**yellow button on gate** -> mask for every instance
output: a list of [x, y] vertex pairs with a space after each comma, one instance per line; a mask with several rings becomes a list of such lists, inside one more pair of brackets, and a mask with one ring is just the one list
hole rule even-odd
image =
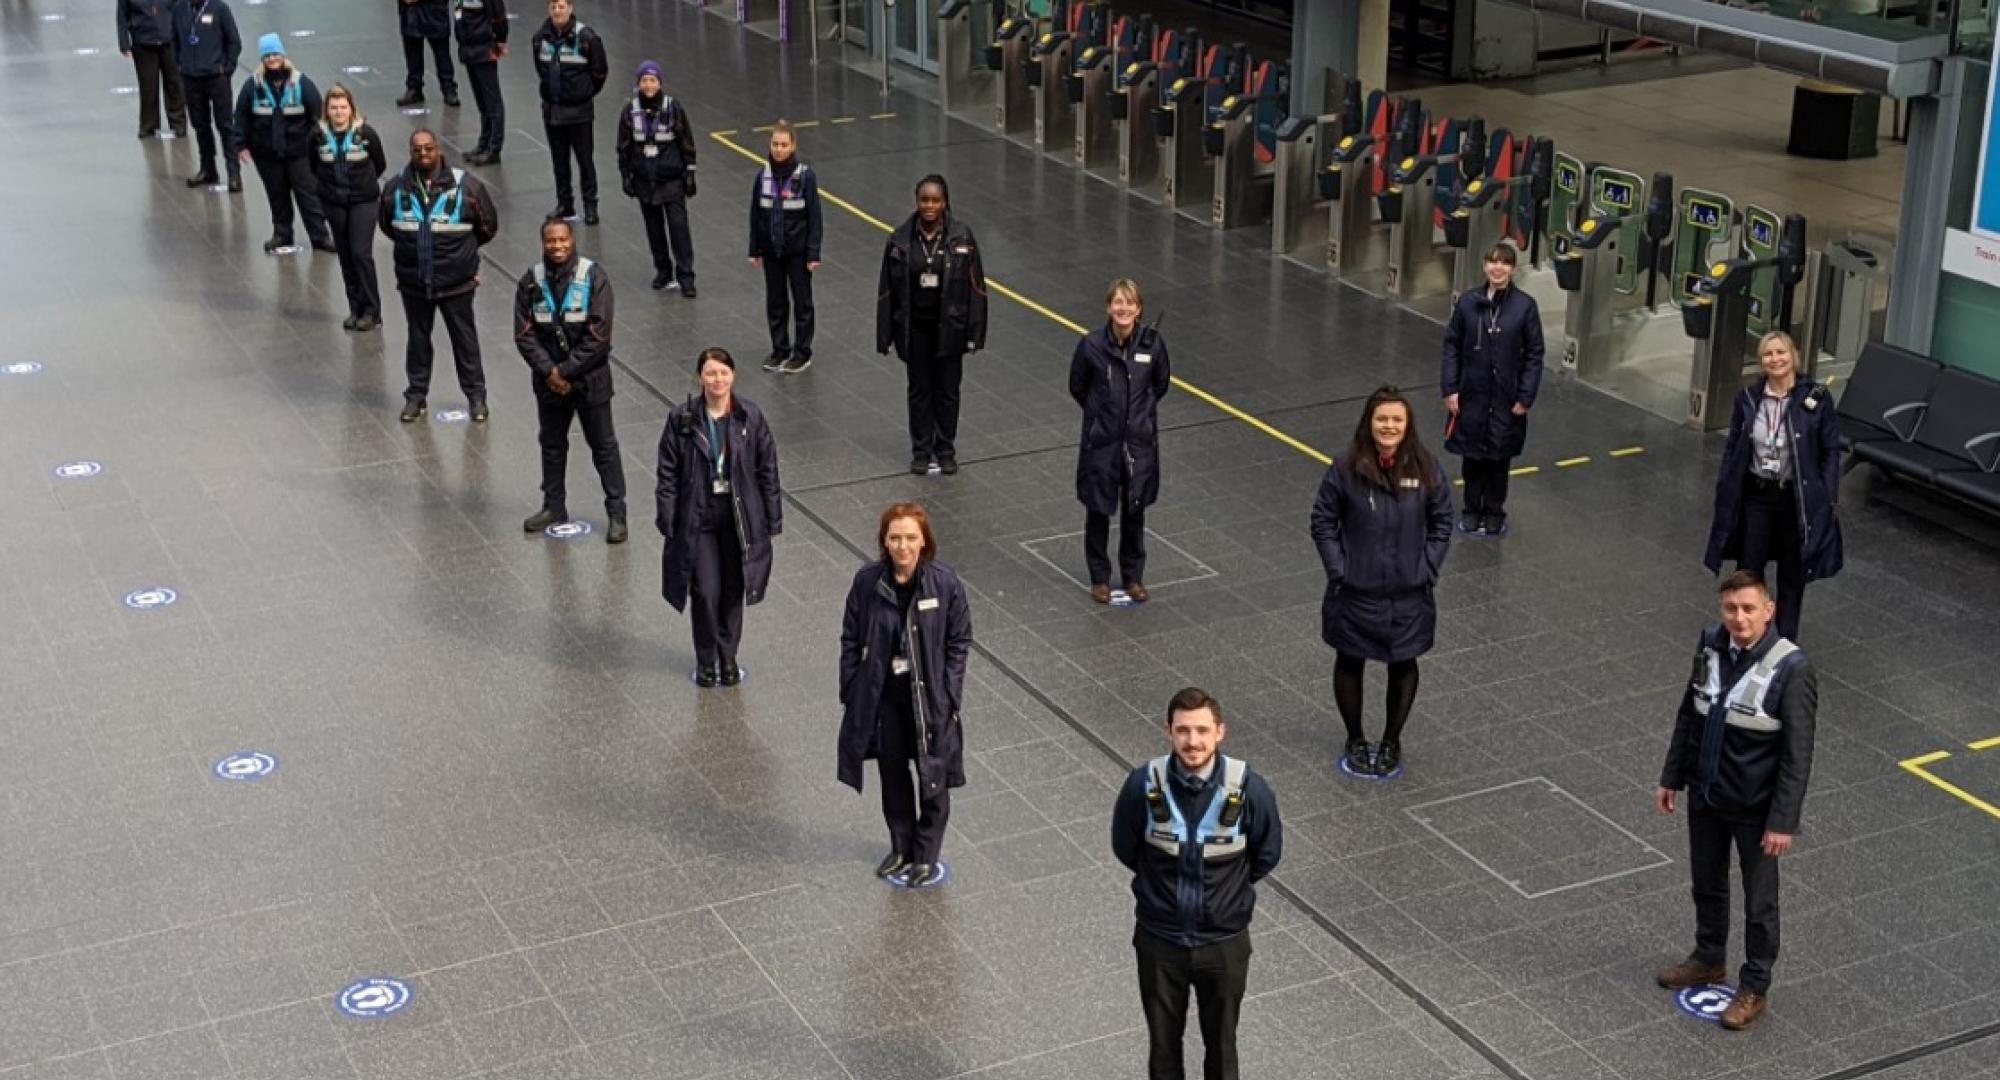
[[1579, 231], [1587, 234], [1595, 231], [1598, 224], [1596, 220], [1592, 219], [1587, 219], [1579, 225]]
[[1341, 139], [1338, 145], [1342, 149], [1349, 149], [1354, 145], [1355, 141], [1354, 137], [1350, 136], [1346, 136]]
[[1467, 185], [1467, 189], [1468, 193], [1477, 193], [1483, 189], [1483, 182], [1479, 180], [1472, 180]]
[[1711, 267], [1710, 274], [1711, 277], [1720, 278], [1727, 272], [1728, 267], [1726, 263], [1717, 262]]
[[1233, 95], [1225, 98], [1222, 103], [1222, 108], [1226, 110], [1232, 108], [1236, 102], [1237, 98]]

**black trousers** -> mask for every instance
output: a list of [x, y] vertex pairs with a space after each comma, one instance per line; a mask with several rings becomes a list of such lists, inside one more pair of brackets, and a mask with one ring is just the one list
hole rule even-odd
[[186, 103], [173, 45], [169, 43], [158, 45], [133, 45], [131, 52], [139, 87], [139, 131], [143, 134], [153, 134], [159, 129], [161, 92], [164, 88], [168, 121], [175, 132], [183, 132], [187, 126]]
[[1505, 520], [1504, 505], [1508, 492], [1512, 459], [1494, 459], [1467, 457], [1462, 459], [1462, 475], [1464, 482], [1463, 509], [1477, 516], [1489, 516]]
[[586, 122], [575, 124], [545, 125], [545, 132], [553, 158], [554, 179], [558, 204], [565, 208], [573, 208], [571, 160], [573, 154], [580, 175], [582, 199], [588, 205], [598, 202], [598, 180], [594, 161], [593, 122]]
[[460, 385], [469, 401], [484, 400], [486, 392], [474, 311], [474, 289], [452, 296], [431, 299], [418, 292], [401, 290], [408, 326], [406, 368], [409, 384], [405, 394], [406, 401], [424, 400], [428, 396], [434, 356], [431, 338], [436, 316], [442, 314], [452, 348]]
[[692, 245], [684, 197], [675, 197], [662, 204], [656, 204], [643, 200], [639, 203], [656, 272], [672, 277], [684, 287], [695, 284]]
[[1238, 1080], [1238, 1057], [1235, 1037], [1252, 949], [1248, 931], [1209, 945], [1188, 949], [1139, 930], [1134, 936], [1140, 994], [1150, 1036], [1148, 1080], [1186, 1080], [1182, 1051], [1191, 986], [1196, 997], [1204, 1046], [1203, 1080]]
[[457, 88], [451, 52], [453, 39], [449, 35], [429, 39], [404, 35], [402, 41], [406, 64], [406, 88], [421, 93], [424, 84], [425, 70], [424, 50], [427, 42], [436, 63], [440, 88], [445, 97], [455, 97]]
[[604, 490], [607, 515], [622, 518], [626, 512], [626, 486], [610, 401], [579, 406], [574, 395], [558, 395], [537, 390], [536, 395], [542, 467], [543, 508], [566, 509], [566, 475], [569, 450], [569, 433], [573, 420], [580, 420], [583, 433]]
[[1805, 587], [1797, 496], [1790, 486], [1766, 482], [1752, 475], [1746, 475], [1739, 509], [1741, 545], [1737, 567], [1763, 573], [1769, 561], [1777, 561], [1775, 588], [1777, 628], [1782, 637], [1797, 642]]
[[1118, 560], [1120, 579], [1113, 579], [1108, 550], [1111, 517], [1087, 510], [1084, 543], [1087, 566], [1092, 584], [1112, 584], [1116, 581], [1143, 583], [1146, 560], [1144, 510], [1130, 507], [1125, 489], [1121, 487], [1118, 492], [1120, 511], [1120, 538]]
[[949, 787], [941, 787], [935, 794], [920, 797], [916, 777], [917, 744], [909, 680], [892, 676], [885, 681], [877, 715], [878, 728], [877, 759], [884, 817], [893, 849], [913, 863], [937, 864], [951, 810]]
[[741, 639], [745, 592], [742, 547], [730, 505], [724, 500], [704, 507], [704, 520], [696, 538], [690, 585], [690, 611], [697, 662], [704, 667], [718, 665], [725, 657], [734, 662]]
[[325, 207], [340, 265], [350, 315], [357, 318], [363, 315], [372, 315], [379, 321], [382, 313], [378, 278], [373, 251], [378, 211], [377, 201], [370, 200], [351, 204], [330, 204]]
[[909, 355], [905, 357], [907, 411], [913, 458], [954, 457], [960, 409], [963, 355], [936, 356], [937, 325], [913, 323], [909, 329]]
[[505, 133], [505, 109], [499, 76], [499, 66], [497, 62], [466, 64], [466, 73], [480, 116], [480, 132], [475, 149], [497, 154], [501, 151]]
[[803, 358], [811, 357], [815, 315], [812, 287], [812, 277], [803, 255], [779, 257], [767, 256], [761, 259], [766, 289], [766, 311], [773, 353], [781, 357], [797, 356]]
[[208, 174], [216, 174], [218, 149], [230, 179], [240, 178], [240, 165], [233, 142], [233, 102], [230, 90], [230, 78], [226, 73], [209, 76], [183, 78], [184, 95], [198, 143], [201, 171]]
[[267, 195], [272, 219], [274, 237], [283, 243], [293, 243], [294, 201], [309, 238], [322, 238], [328, 236], [328, 223], [319, 201], [317, 180], [310, 157], [304, 155], [276, 159], [254, 154], [252, 159]]
[[1763, 824], [1729, 818], [1700, 807], [1690, 798], [1688, 809], [1690, 864], [1697, 925], [1694, 958], [1704, 963], [1719, 965], [1724, 962], [1730, 930], [1729, 864], [1732, 847], [1740, 865], [1745, 908], [1745, 959], [1739, 973], [1739, 988], [1758, 993], [1768, 993], [1780, 947], [1779, 860], [1765, 855], [1762, 849]]

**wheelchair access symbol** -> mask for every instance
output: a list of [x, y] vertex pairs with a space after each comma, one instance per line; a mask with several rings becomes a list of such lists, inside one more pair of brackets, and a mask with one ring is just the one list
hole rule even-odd
[[544, 535], [550, 539], [561, 540], [567, 540], [579, 538], [592, 533], [592, 527], [587, 521], [572, 520], [549, 525], [544, 530]]
[[52, 471], [55, 477], [63, 479], [80, 479], [94, 477], [102, 473], [103, 467], [98, 461], [80, 460], [59, 465]]
[[248, 751], [228, 755], [216, 762], [212, 771], [217, 778], [228, 781], [243, 782], [259, 780], [271, 774], [277, 766], [277, 759], [272, 755], [260, 752]]
[[23, 376], [37, 374], [43, 370], [43, 366], [40, 362], [26, 361], [11, 363], [0, 367], [0, 375], [17, 376]]
[[350, 1017], [360, 1019], [373, 1019], [389, 1016], [405, 1008], [411, 1000], [412, 992], [406, 983], [395, 978], [375, 977], [359, 981], [342, 990], [336, 1000], [337, 1010]]
[[178, 595], [175, 590], [165, 587], [154, 587], [132, 591], [123, 598], [123, 604], [129, 609], [140, 611], [154, 610], [172, 605], [177, 601]]
[[1681, 1011], [1694, 1019], [1709, 1023], [1718, 1023], [1733, 999], [1735, 989], [1725, 984], [1702, 984], [1681, 989], [1675, 996], [1675, 1003]]

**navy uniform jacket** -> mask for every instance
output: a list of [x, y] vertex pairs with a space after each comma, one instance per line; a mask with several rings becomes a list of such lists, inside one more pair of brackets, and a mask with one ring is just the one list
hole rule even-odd
[[130, 52], [135, 46], [150, 47], [168, 44], [173, 40], [173, 14], [168, 0], [117, 0], [117, 29], [120, 52]]
[[[317, 86], [287, 59], [284, 71], [286, 80], [273, 89], [261, 65], [240, 87], [235, 108], [233, 134], [235, 147], [249, 149], [255, 156], [274, 159], [303, 157], [314, 153], [323, 103]], [[270, 115], [255, 115], [252, 108], [266, 95], [273, 106]], [[296, 104], [290, 104], [296, 82]]]
[[[786, 182], [778, 182], [773, 169], [775, 191], [768, 197], [763, 190], [763, 173], [772, 166], [769, 160], [753, 179], [750, 201], [748, 256], [754, 258], [781, 258], [802, 256], [809, 262], [820, 262], [823, 225], [821, 202], [815, 176], [810, 167], [794, 158], [795, 170]], [[802, 204], [789, 207], [782, 204], [789, 201]]]
[[498, 47], [508, 42], [510, 27], [504, 0], [452, 0], [451, 14], [453, 32], [457, 42], [460, 60], [467, 65], [498, 62]]
[[551, 323], [536, 322], [536, 301], [544, 299], [532, 268], [518, 281], [515, 305], [516, 347], [533, 372], [533, 388], [538, 398], [563, 398], [547, 385], [549, 372], [559, 369], [573, 387], [567, 397], [578, 406], [598, 405], [613, 397], [613, 381], [609, 361], [612, 349], [614, 301], [608, 273], [594, 259], [588, 277], [589, 301], [582, 323], [565, 321], [563, 309], [579, 258], [573, 253], [569, 261], [557, 268], [543, 267], [554, 303]]
[[1494, 303], [1483, 283], [1459, 297], [1447, 325], [1442, 357], [1441, 396], [1460, 396], [1460, 411], [1446, 438], [1446, 450], [1474, 459], [1508, 459], [1520, 455], [1525, 445], [1527, 417], [1512, 414], [1514, 404], [1532, 406], [1538, 393], [1545, 353], [1541, 316], [1536, 302], [1519, 288], [1508, 287]]
[[[615, 145], [621, 179], [631, 186], [635, 198], [645, 205], [661, 205], [685, 196], [686, 173], [696, 167], [697, 140], [685, 111], [679, 101], [664, 93], [649, 103], [635, 90], [633, 98], [621, 112]], [[652, 123], [654, 132], [671, 131], [672, 140], [661, 144], [657, 139], [640, 140], [644, 124]], [[651, 157], [644, 152], [649, 145], [657, 150]]]
[[[424, 201], [426, 186], [418, 183], [413, 166], [408, 166], [385, 185], [378, 213], [378, 228], [391, 240], [398, 288], [436, 298], [452, 296], [477, 289], [480, 264], [479, 249], [498, 235], [497, 209], [483, 184], [472, 174], [455, 175], [452, 168], [442, 163], [428, 183], [429, 202]], [[427, 252], [423, 230], [399, 227], [396, 217], [399, 201], [413, 207], [419, 219], [454, 196], [459, 199], [459, 223], [470, 228], [448, 231], [431, 230]]]
[[233, 76], [240, 58], [242, 43], [233, 14], [226, 0], [175, 0], [173, 11], [174, 41], [177, 65], [183, 77], [198, 78], [220, 75]]
[[[1282, 856], [1282, 827], [1275, 795], [1258, 772], [1247, 770], [1243, 788], [1245, 808], [1242, 824], [1248, 846], [1240, 856], [1206, 861], [1192, 845], [1186, 845], [1178, 859], [1146, 842], [1151, 820], [1146, 799], [1149, 765], [1131, 772], [1116, 801], [1112, 826], [1112, 848], [1119, 862], [1134, 872], [1132, 886], [1138, 930], [1190, 949], [1232, 937], [1248, 929], [1255, 906], [1254, 886], [1276, 868]], [[1168, 772], [1171, 794], [1187, 822], [1199, 822], [1222, 787], [1223, 755], [1219, 752], [1209, 781], [1184, 772], [1177, 757], [1170, 757]]]
[[551, 20], [545, 20], [532, 42], [544, 120], [550, 127], [591, 123], [594, 118], [593, 102], [608, 80], [608, 59], [602, 42], [595, 30], [572, 17], [566, 32], [558, 32]]
[[380, 196], [380, 181], [386, 170], [386, 154], [378, 133], [364, 121], [350, 126], [344, 138], [323, 124], [319, 129], [314, 148], [315, 158], [314, 168], [321, 200], [327, 206], [344, 206], [377, 201]]
[[[1813, 753], [1817, 702], [1816, 673], [1801, 651], [1781, 667], [1765, 694], [1764, 709], [1781, 721], [1778, 732], [1765, 732], [1725, 723], [1718, 770], [1703, 807], [1728, 818], [1762, 823], [1769, 831], [1792, 835], [1799, 830]], [[1668, 789], [1699, 788], [1699, 757], [1707, 716], [1697, 703], [1693, 680], [1683, 695], [1659, 784]], [[1721, 688], [1725, 696], [1739, 674], [1754, 665], [1780, 639], [1774, 627], [1733, 666], [1729, 664], [1729, 634], [1718, 625], [1703, 633], [1697, 650], [1695, 682], [1706, 676], [1703, 650], [1716, 649], [1722, 661]], [[1727, 709], [1726, 699], [1716, 707]]]
[[[656, 484], [656, 525], [664, 538], [662, 595], [677, 611], [685, 608], [705, 502], [710, 497], [714, 456], [707, 437], [705, 401], [699, 396], [671, 410], [659, 444]], [[758, 406], [739, 395], [733, 395], [726, 459], [743, 557], [744, 600], [753, 606], [764, 598], [773, 562], [772, 538], [782, 533], [783, 505], [777, 450], [769, 427]]]
[[451, 34], [451, 14], [447, 0], [396, 0], [399, 10], [399, 23], [402, 36], [429, 39], [444, 38]]
[[[1844, 547], [1835, 505], [1841, 476], [1838, 420], [1832, 395], [1823, 385], [1801, 377], [1785, 400], [1785, 424], [1791, 449], [1791, 481], [1797, 509], [1803, 571], [1807, 581], [1834, 577], [1844, 566]], [[1767, 380], [1760, 377], [1738, 393], [1718, 478], [1712, 526], [1703, 565], [1716, 573], [1725, 559], [1734, 561], [1740, 554], [1742, 538], [1741, 504], [1754, 451], [1752, 430]]]
[[1068, 382], [1069, 394], [1083, 410], [1076, 482], [1078, 498], [1089, 512], [1107, 516], [1119, 512], [1119, 489], [1124, 486], [1127, 508], [1140, 511], [1157, 500], [1160, 483], [1157, 407], [1171, 386], [1170, 360], [1164, 340], [1153, 328], [1139, 326], [1124, 345], [1117, 343], [1108, 324], [1080, 339], [1073, 353]]
[[[954, 571], [934, 561], [924, 561], [916, 573], [917, 588], [908, 613], [918, 625], [918, 642], [911, 659], [924, 691], [916, 701], [928, 750], [915, 763], [925, 794], [964, 785], [962, 711], [964, 678], [973, 636], [965, 588]], [[841, 637], [840, 692], [843, 714], [838, 743], [838, 781], [861, 792], [864, 762], [875, 755], [879, 709], [904, 614], [897, 606], [890, 563], [883, 559], [863, 566], [856, 574], [845, 604]]]
[[946, 214], [942, 226], [942, 247], [938, 253], [941, 294], [934, 357], [910, 357], [910, 323], [915, 291], [920, 287], [923, 259], [915, 213], [893, 232], [887, 242], [878, 279], [876, 349], [885, 355], [893, 344], [900, 359], [925, 361], [964, 354], [985, 347], [988, 299], [981, 255], [972, 229]]

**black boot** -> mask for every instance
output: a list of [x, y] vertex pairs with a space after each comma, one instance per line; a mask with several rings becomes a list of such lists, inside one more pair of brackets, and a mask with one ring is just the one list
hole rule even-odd
[[626, 517], [622, 514], [610, 515], [606, 538], [607, 544], [615, 545], [625, 543], [629, 537], [629, 531]]
[[529, 533], [540, 532], [554, 525], [563, 523], [570, 520], [565, 509], [545, 507], [523, 521], [523, 531]]
[[400, 107], [409, 107], [423, 104], [425, 100], [424, 94], [421, 88], [407, 89], [405, 94], [396, 99], [396, 104]]
[[204, 169], [198, 173], [185, 179], [184, 184], [191, 189], [197, 189], [207, 187], [218, 183], [220, 177], [211, 169]]
[[426, 401], [422, 398], [407, 402], [400, 414], [399, 420], [404, 423], [411, 423], [421, 419], [424, 415], [427, 407]]
[[723, 656], [720, 661], [719, 668], [719, 681], [722, 686], [731, 687], [739, 685], [741, 680], [741, 670], [734, 656]]
[[1346, 743], [1343, 757], [1348, 770], [1357, 775], [1365, 776], [1370, 774], [1373, 769], [1369, 744], [1365, 738], [1350, 738]]
[[698, 669], [696, 676], [696, 686], [706, 689], [716, 687], [720, 679], [720, 675], [717, 665], [701, 664]]
[[600, 224], [598, 206], [596, 202], [585, 201], [584, 222], [587, 226], [596, 226]]

